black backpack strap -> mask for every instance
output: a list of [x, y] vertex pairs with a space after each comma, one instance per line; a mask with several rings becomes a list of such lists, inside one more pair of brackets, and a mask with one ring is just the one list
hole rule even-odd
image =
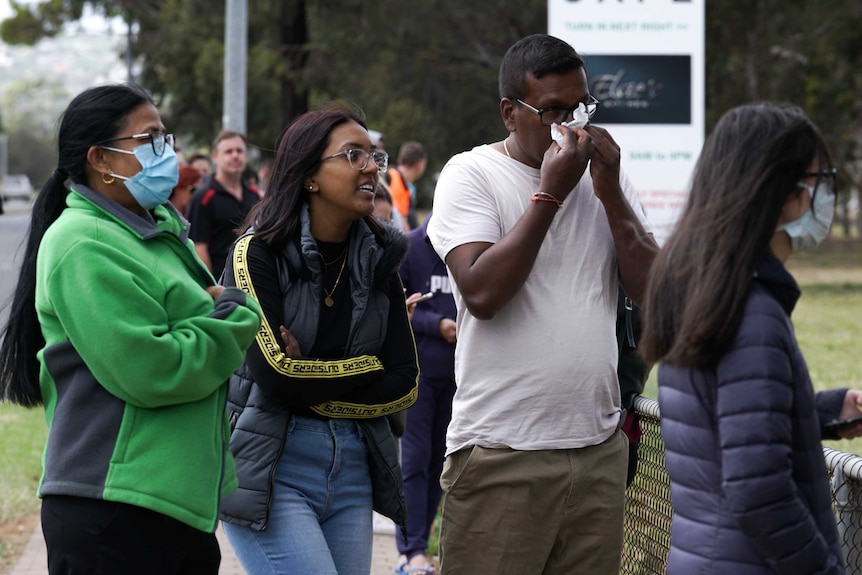
[[628, 347], [633, 348], [637, 348], [637, 343], [634, 332], [633, 325], [633, 321], [632, 317], [634, 308], [633, 303], [629, 297], [624, 295], [625, 322], [626, 326], [626, 338]]
[[637, 347], [641, 332], [641, 325], [640, 310], [625, 293], [620, 285], [618, 296], [618, 304], [616, 328], [617, 339], [619, 347], [618, 376], [622, 399], [624, 408], [628, 408], [634, 396], [642, 392], [650, 371], [651, 366], [644, 361], [637, 351]]

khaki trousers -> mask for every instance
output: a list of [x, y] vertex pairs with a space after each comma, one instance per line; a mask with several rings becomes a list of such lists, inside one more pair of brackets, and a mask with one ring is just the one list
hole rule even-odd
[[447, 456], [441, 479], [444, 494], [440, 542], [441, 575], [474, 575], [481, 573], [500, 575], [615, 575], [619, 573], [622, 549], [628, 443], [623, 433], [619, 429], [603, 444], [577, 449], [530, 451], [469, 447]]

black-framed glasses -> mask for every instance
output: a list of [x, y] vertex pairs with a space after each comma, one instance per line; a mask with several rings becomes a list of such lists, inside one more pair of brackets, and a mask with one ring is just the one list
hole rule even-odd
[[829, 197], [835, 196], [837, 189], [837, 177], [838, 171], [835, 167], [812, 172], [807, 172], [802, 175], [802, 179], [809, 178], [817, 178], [815, 185], [811, 186], [803, 181], [799, 181], [799, 185], [808, 189], [811, 200], [811, 209], [814, 210], [816, 197], [820, 182], [824, 181], [829, 192]]
[[583, 104], [585, 105], [588, 118], [593, 118], [600, 104], [601, 103], [590, 94], [589, 101], [585, 103], [581, 102], [568, 109], [553, 107], [538, 109], [519, 99], [516, 101], [539, 115], [541, 124], [545, 126], [550, 126], [554, 123], [560, 124], [564, 122]]
[[827, 168], [829, 169], [818, 170], [820, 171], [810, 172], [804, 173], [802, 177], [805, 178], [815, 177], [819, 180], [822, 179], [831, 180], [831, 183], [833, 191], [837, 188], [837, 178], [838, 170], [835, 168]]
[[166, 146], [174, 147], [174, 135], [170, 133], [160, 132], [151, 132], [131, 135], [126, 137], [120, 137], [102, 141], [97, 145], [103, 148], [124, 153], [134, 153], [126, 150], [104, 146], [104, 144], [120, 141], [129, 140], [150, 141], [155, 156], [160, 157], [164, 154]]
[[370, 152], [360, 149], [347, 149], [323, 158], [323, 160], [335, 158], [344, 155], [347, 159], [351, 168], [355, 170], [365, 170], [368, 165], [369, 159], [376, 164], [378, 172], [384, 173], [388, 167], [388, 155], [385, 151], [375, 150]]

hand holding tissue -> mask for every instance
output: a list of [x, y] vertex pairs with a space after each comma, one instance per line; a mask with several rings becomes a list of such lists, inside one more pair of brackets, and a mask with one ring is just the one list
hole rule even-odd
[[[581, 102], [578, 107], [573, 113], [573, 119], [569, 122], [564, 122], [559, 125], [571, 128], [584, 128], [590, 120], [585, 104]], [[552, 139], [561, 147], [563, 146], [564, 137], [563, 133], [558, 130], [558, 124], [552, 122], [550, 129]]]

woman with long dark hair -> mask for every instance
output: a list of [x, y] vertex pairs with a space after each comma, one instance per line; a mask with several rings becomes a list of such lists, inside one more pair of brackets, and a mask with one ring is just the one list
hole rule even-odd
[[59, 165], [35, 200], [24, 258], [0, 352], [2, 399], [28, 406], [44, 404], [50, 428], [39, 489], [50, 573], [217, 574], [220, 556], [215, 534], [218, 500], [236, 486], [236, 479], [227, 444], [227, 423], [224, 411], [228, 377], [240, 362], [260, 323], [259, 306], [241, 290], [219, 287], [197, 258], [187, 235], [189, 225], [167, 201], [178, 176], [176, 155], [151, 97], [135, 85], [110, 85], [89, 89], [74, 98], [62, 116], [58, 137]]
[[648, 361], [659, 361], [659, 398], [674, 512], [668, 574], [844, 573], [820, 437], [862, 436], [862, 424], [851, 425], [836, 434], [823, 425], [859, 414], [862, 393], [841, 388], [815, 394], [789, 318], [801, 291], [783, 264], [794, 251], [817, 246], [827, 235], [833, 218], [836, 178], [823, 137], [799, 108], [770, 104], [751, 104], [732, 109], [723, 116], [705, 144], [694, 175], [690, 196], [678, 225], [653, 264], [645, 305], [642, 351]]
[[309, 112], [296, 119], [282, 135], [265, 197], [249, 214], [247, 230], [236, 242], [221, 281], [244, 289], [260, 301], [265, 320], [241, 367], [232, 381], [228, 407], [234, 427], [230, 446], [238, 462], [239, 490], [223, 501], [221, 517], [230, 542], [249, 575], [292, 573], [315, 575], [368, 575], [371, 566], [372, 508], [404, 525], [404, 505], [396, 447], [387, 416], [408, 408], [416, 399], [418, 370], [416, 353], [398, 270], [408, 244], [402, 233], [372, 217], [375, 189], [389, 157], [373, 147], [363, 120], [348, 108], [334, 106]]

